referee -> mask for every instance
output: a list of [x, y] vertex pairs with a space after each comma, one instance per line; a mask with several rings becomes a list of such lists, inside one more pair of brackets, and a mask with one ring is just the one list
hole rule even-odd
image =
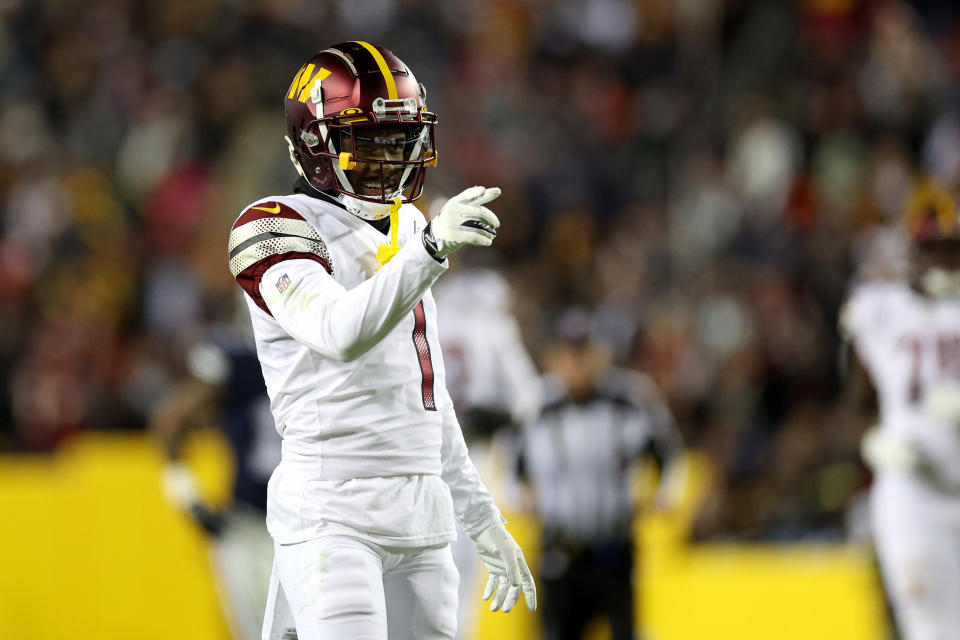
[[559, 317], [555, 341], [546, 354], [546, 402], [540, 416], [523, 430], [519, 475], [532, 487], [543, 526], [541, 577], [543, 593], [543, 615], [548, 640], [579, 640], [587, 623], [600, 614], [609, 618], [614, 640], [633, 640], [633, 553], [631, 526], [634, 515], [630, 476], [632, 465], [650, 453], [658, 460], [664, 478], [667, 467], [677, 460], [683, 445], [669, 411], [651, 380], [641, 374], [613, 367], [607, 346], [590, 338], [590, 317], [583, 309], [571, 309]]

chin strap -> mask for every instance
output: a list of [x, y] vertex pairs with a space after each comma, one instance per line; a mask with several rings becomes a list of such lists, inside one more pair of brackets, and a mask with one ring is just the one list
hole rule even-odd
[[390, 240], [389, 244], [382, 244], [378, 246], [376, 258], [380, 265], [378, 269], [391, 260], [394, 255], [401, 249], [398, 243], [399, 213], [401, 205], [401, 199], [398, 197], [393, 199], [393, 204], [391, 204], [389, 209], [390, 229]]

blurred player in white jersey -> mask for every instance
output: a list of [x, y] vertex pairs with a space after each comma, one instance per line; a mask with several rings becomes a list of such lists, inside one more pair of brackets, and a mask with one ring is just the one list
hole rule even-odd
[[[251, 338], [245, 333], [222, 327], [190, 350], [187, 361], [189, 375], [160, 403], [151, 416], [151, 431], [161, 442], [169, 458], [163, 478], [165, 493], [173, 503], [191, 515], [210, 536], [213, 568], [225, 615], [236, 640], [253, 640], [260, 637], [271, 569], [272, 542], [264, 524], [268, 478], [280, 460], [280, 439], [276, 431]], [[181, 446], [191, 429], [205, 425], [207, 415], [222, 429], [233, 455], [234, 473], [231, 504], [226, 507], [211, 507], [199, 494], [191, 470], [181, 462]]]
[[511, 610], [522, 594], [531, 610], [536, 608], [535, 587], [522, 553], [502, 523], [501, 514], [472, 464], [446, 386], [431, 286], [448, 266], [446, 257], [465, 245], [490, 246], [500, 222], [485, 205], [500, 195], [497, 188], [473, 187], [450, 199], [430, 224], [411, 202], [421, 195], [427, 165], [436, 165], [435, 115], [426, 108], [426, 91], [403, 62], [386, 49], [358, 41], [338, 44], [313, 55], [294, 77], [285, 98], [289, 151], [301, 178], [291, 195], [272, 196], [251, 204], [234, 223], [229, 242], [230, 269], [245, 293], [272, 412], [282, 438], [282, 460], [268, 483], [267, 525], [275, 544], [274, 567], [263, 638], [282, 638], [286, 616], [292, 612], [299, 640], [453, 638], [456, 631], [457, 574], [448, 544], [455, 539], [457, 521], [472, 538], [491, 575], [483, 596], [492, 598], [492, 609]]
[[[439, 339], [443, 350], [447, 387], [456, 407], [472, 459], [500, 504], [509, 508], [513, 492], [516, 427], [525, 424], [535, 418], [541, 404], [542, 390], [536, 369], [525, 347], [512, 308], [512, 296], [508, 282], [495, 270], [487, 268], [466, 268], [446, 275], [434, 288], [439, 320]], [[454, 559], [460, 574], [458, 621], [459, 637], [469, 638], [475, 604], [470, 598], [474, 590], [479, 561], [469, 536], [461, 529], [453, 546]], [[488, 340], [476, 340], [479, 335], [489, 336]]]
[[871, 498], [873, 534], [884, 580], [904, 640], [960, 640], [960, 217], [951, 195], [929, 182], [923, 182], [905, 217], [905, 229], [911, 239], [910, 274], [900, 280], [864, 282], [854, 287], [840, 321], [875, 389], [879, 406], [879, 423], [863, 437], [863, 456], [876, 473]]

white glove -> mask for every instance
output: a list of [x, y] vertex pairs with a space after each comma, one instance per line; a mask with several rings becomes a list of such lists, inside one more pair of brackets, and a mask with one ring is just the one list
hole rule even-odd
[[185, 510], [189, 510], [198, 499], [198, 492], [194, 474], [183, 464], [179, 462], [169, 462], [164, 466], [162, 477], [162, 486], [165, 497], [172, 504]]
[[944, 380], [930, 386], [924, 392], [924, 407], [930, 415], [943, 424], [956, 429], [960, 429], [960, 382], [952, 380]]
[[439, 214], [430, 223], [424, 233], [424, 242], [431, 254], [437, 258], [442, 259], [458, 250], [464, 245], [489, 246], [495, 237], [500, 223], [495, 214], [483, 205], [499, 197], [501, 190], [497, 187], [474, 186], [449, 199], [443, 206]]
[[483, 531], [473, 539], [479, 555], [489, 572], [489, 577], [482, 596], [485, 601], [496, 592], [489, 607], [492, 612], [502, 608], [505, 613], [511, 611], [517, 603], [522, 588], [528, 610], [532, 612], [537, 608], [536, 588], [532, 574], [524, 558], [522, 551], [503, 524], [498, 522]]
[[866, 432], [861, 442], [861, 453], [864, 459], [873, 470], [908, 471], [914, 471], [918, 469], [923, 461], [920, 452], [912, 442], [905, 438], [885, 431], [878, 427], [874, 427]]

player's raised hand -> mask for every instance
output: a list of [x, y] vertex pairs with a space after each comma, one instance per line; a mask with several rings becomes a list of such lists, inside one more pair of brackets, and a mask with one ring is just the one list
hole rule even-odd
[[496, 215], [484, 205], [499, 197], [501, 190], [497, 187], [474, 186], [449, 199], [442, 208], [438, 216], [432, 220], [424, 232], [424, 242], [430, 252], [436, 257], [441, 259], [455, 252], [465, 245], [482, 246], [489, 246], [495, 237], [500, 223]]
[[536, 610], [537, 606], [536, 588], [532, 574], [524, 558], [522, 551], [504, 525], [498, 522], [486, 529], [473, 539], [479, 555], [490, 573], [482, 596], [485, 601], [493, 596], [490, 606], [491, 611], [502, 609], [505, 613], [511, 611], [518, 601], [522, 590], [528, 608], [531, 612]]

